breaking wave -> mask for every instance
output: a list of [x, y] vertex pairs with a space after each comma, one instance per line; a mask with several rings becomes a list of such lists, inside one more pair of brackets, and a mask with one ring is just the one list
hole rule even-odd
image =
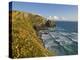
[[47, 33], [48, 34], [43, 33], [41, 38], [42, 38], [46, 48], [50, 50], [51, 51], [55, 51], [56, 55], [73, 55], [78, 54], [78, 40], [77, 33], [75, 32], [69, 32], [63, 31], [66, 29], [56, 28], [58, 29], [54, 31], [54, 29], [53, 28], [49, 28], [48, 30], [41, 31], [44, 32], [46, 31]]

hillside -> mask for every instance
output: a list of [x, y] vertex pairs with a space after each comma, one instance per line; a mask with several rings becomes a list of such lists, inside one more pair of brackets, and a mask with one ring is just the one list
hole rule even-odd
[[12, 58], [18, 58], [31, 57], [35, 57], [48, 56], [52, 56], [53, 54], [53, 53], [49, 51], [45, 48], [44, 48], [42, 40], [39, 39], [34, 28], [33, 27], [34, 24], [44, 24], [45, 22], [44, 18], [42, 16], [36, 15], [30, 13], [18, 11], [13, 11], [9, 13], [10, 15], [9, 16], [13, 18], [9, 20], [12, 21], [12, 33], [11, 31], [12, 35], [12, 48], [11, 46], [12, 50]]

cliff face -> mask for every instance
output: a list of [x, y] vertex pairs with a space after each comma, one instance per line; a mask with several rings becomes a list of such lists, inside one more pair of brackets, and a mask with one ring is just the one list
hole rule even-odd
[[12, 35], [12, 47], [11, 45], [12, 51], [12, 57], [15, 58], [32, 57], [37, 57], [46, 56], [50, 56], [54, 55], [45, 48], [44, 47], [42, 42], [38, 37], [35, 30], [34, 31], [33, 25], [36, 24], [44, 24], [45, 22], [43, 17], [38, 15], [36, 15], [29, 13], [17, 11], [12, 11], [12, 15], [10, 11], [9, 15], [10, 14], [9, 16], [13, 18], [9, 20], [12, 21], [12, 33], [11, 31]]

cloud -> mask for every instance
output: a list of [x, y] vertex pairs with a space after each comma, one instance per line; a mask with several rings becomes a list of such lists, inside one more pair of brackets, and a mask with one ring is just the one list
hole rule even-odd
[[52, 20], [56, 20], [57, 21], [62, 20], [62, 21], [66, 20], [66, 18], [62, 16], [49, 16], [48, 19]]
[[57, 21], [78, 21], [70, 18], [67, 18], [63, 16], [48, 16], [47, 19]]
[[56, 20], [66, 20], [66, 18], [62, 16], [53, 16], [53, 19]]
[[60, 17], [60, 20], [68, 20], [64, 17]]
[[53, 16], [53, 19], [58, 20], [60, 18], [57, 16]]
[[50, 16], [48, 17], [47, 18], [47, 19], [54, 20], [58, 20], [60, 18], [57, 16]]
[[48, 16], [47, 19], [52, 20], [58, 20], [61, 19], [57, 16]]

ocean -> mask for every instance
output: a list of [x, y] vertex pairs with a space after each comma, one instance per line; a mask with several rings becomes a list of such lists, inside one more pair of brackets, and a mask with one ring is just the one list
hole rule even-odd
[[57, 31], [59, 29], [61, 29], [61, 31], [70, 32], [78, 32], [78, 22], [65, 21], [57, 21], [56, 24], [57, 28], [56, 26]]
[[62, 21], [57, 21], [56, 23], [56, 27], [54, 28], [55, 27], [49, 28], [47, 29], [49, 30], [43, 30], [40, 32], [49, 32], [47, 34], [43, 33], [41, 38], [42, 38], [45, 46], [48, 50], [54, 53], [55, 51], [55, 56], [68, 55], [74, 55], [78, 54], [78, 22], [74, 22]]

